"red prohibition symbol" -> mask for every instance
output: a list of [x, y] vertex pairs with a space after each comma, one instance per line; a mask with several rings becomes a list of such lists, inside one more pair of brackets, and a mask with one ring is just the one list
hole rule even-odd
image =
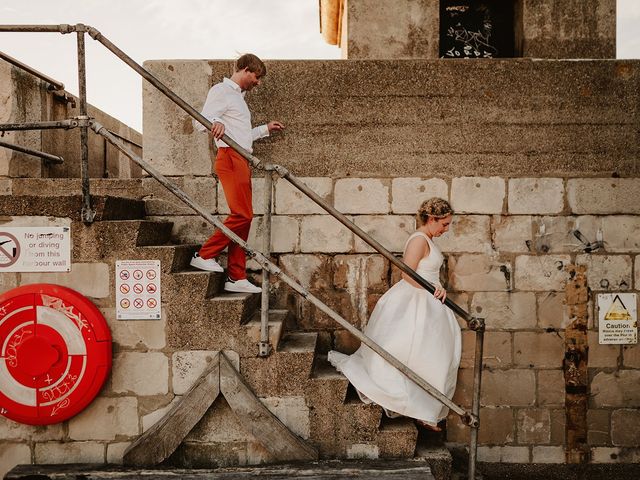
[[111, 336], [107, 324], [99, 310], [85, 297], [73, 290], [56, 285], [46, 284], [34, 284], [16, 288], [0, 295], [0, 414], [14, 421], [34, 425], [43, 425], [61, 422], [74, 416], [88, 406], [100, 390], [111, 368]]

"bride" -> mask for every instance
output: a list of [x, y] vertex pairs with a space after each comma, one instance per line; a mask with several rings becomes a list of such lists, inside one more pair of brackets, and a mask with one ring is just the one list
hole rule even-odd
[[[432, 239], [448, 231], [452, 218], [453, 211], [448, 202], [439, 198], [431, 198], [423, 203], [418, 211], [420, 226], [408, 239], [405, 245], [403, 261], [421, 276], [434, 285], [436, 292], [432, 295], [403, 272], [401, 280], [385, 293], [378, 302], [364, 331], [365, 334], [449, 398], [454, 394], [461, 351], [461, 339], [460, 328], [451, 310], [443, 304], [447, 294], [439, 280], [439, 273], [444, 257]], [[414, 418], [423, 426], [438, 431], [437, 423], [447, 416], [448, 409], [415, 384], [363, 343], [358, 350], [350, 356], [334, 351], [329, 352], [329, 361], [354, 384], [363, 402], [380, 404], [391, 417], [402, 415]]]

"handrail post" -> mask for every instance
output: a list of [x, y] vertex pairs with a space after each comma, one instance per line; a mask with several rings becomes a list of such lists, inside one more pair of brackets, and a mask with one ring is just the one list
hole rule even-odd
[[[270, 354], [272, 347], [269, 342], [269, 272], [267, 268], [262, 268], [262, 275], [261, 314], [261, 327], [260, 332], [259, 357], [266, 357]], [[266, 171], [264, 185], [264, 205], [263, 226], [263, 247], [262, 252], [267, 258], [271, 253], [271, 211], [272, 201], [273, 179], [271, 171]]]
[[[81, 169], [83, 206], [82, 207], [82, 220], [86, 223], [92, 223], [95, 216], [95, 212], [92, 208], [91, 204], [89, 174], [89, 170], [88, 135], [88, 125], [86, 124], [80, 126], [81, 152]], [[85, 47], [85, 32], [82, 28], [76, 32], [77, 36], [78, 70], [79, 98], [79, 119], [87, 119], [86, 76]]]
[[476, 339], [475, 346], [474, 369], [474, 378], [472, 408], [472, 414], [478, 421], [475, 425], [471, 425], [469, 448], [468, 473], [468, 480], [475, 480], [475, 476], [477, 459], [477, 450], [480, 409], [481, 378], [483, 366], [483, 352], [484, 334], [485, 328], [484, 319], [478, 318], [474, 318]]

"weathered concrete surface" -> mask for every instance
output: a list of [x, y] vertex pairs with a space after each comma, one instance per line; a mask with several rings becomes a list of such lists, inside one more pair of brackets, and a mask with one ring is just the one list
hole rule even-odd
[[[69, 196], [61, 196], [52, 201], [50, 197], [30, 195], [19, 196], [15, 195], [0, 196], [0, 216], [38, 216], [67, 217], [80, 221], [83, 202], [81, 195]], [[91, 205], [96, 214], [95, 220], [126, 219], [138, 219], [144, 217], [144, 203], [136, 200], [105, 196], [91, 195]]]
[[[66, 467], [51, 465], [40, 467], [21, 466], [11, 471], [8, 480], [24, 480], [36, 477], [44, 479], [71, 479], [85, 476], [94, 479], [105, 479], [124, 480], [134, 478], [151, 477], [162, 480], [180, 478], [192, 480], [217, 479], [243, 479], [258, 476], [275, 480], [310, 480], [354, 478], [373, 478], [381, 480], [441, 480], [446, 477], [434, 476], [429, 465], [432, 455], [426, 452], [425, 457], [417, 460], [356, 461], [300, 463], [252, 467], [218, 468], [214, 469], [210, 467], [195, 471], [190, 468], [172, 468], [153, 469], [112, 468], [95, 465], [74, 465]], [[239, 456], [242, 452], [236, 452]]]
[[[65, 162], [59, 165], [49, 164], [39, 158], [5, 149], [0, 149], [0, 176], [21, 177], [80, 177], [80, 128], [67, 130], [61, 129], [37, 131], [11, 132], [4, 139], [12, 143], [63, 157]], [[0, 123], [9, 123], [62, 120], [79, 115], [79, 103], [76, 96], [68, 95], [75, 100], [75, 105], [67, 102], [47, 90], [47, 84], [25, 72], [2, 61], [0, 68]], [[89, 133], [89, 176], [94, 177], [127, 178], [140, 177], [143, 171], [107, 142], [102, 136]], [[114, 133], [128, 140], [127, 144], [136, 154], [141, 154], [142, 134], [89, 104], [88, 114]]]
[[522, 56], [537, 58], [615, 58], [616, 42], [616, 0], [522, 0]]
[[[615, 0], [562, 1], [558, 0], [523, 0], [515, 3], [514, 16], [514, 44], [515, 56], [538, 58], [615, 58], [615, 29], [616, 7]], [[343, 27], [333, 36], [341, 38], [342, 57], [352, 59], [439, 58], [440, 15], [439, 2], [435, 0], [403, 0], [388, 4], [381, 4], [375, 0], [344, 0], [340, 25], [338, 18], [332, 18], [334, 24]], [[337, 1], [323, 0], [321, 4], [340, 3]], [[332, 17], [338, 17], [339, 8], [335, 8]]]
[[[379, 176], [380, 171], [391, 177], [516, 176], [589, 176], [615, 173], [624, 176], [637, 175], [640, 61], [561, 61], [553, 60], [535, 61], [522, 59], [463, 62], [441, 60], [301, 61], [268, 61], [269, 73], [262, 85], [247, 96], [255, 125], [276, 118], [288, 125], [286, 131], [255, 143], [255, 153], [260, 159], [284, 165], [300, 176], [361, 177]], [[195, 133], [186, 114], [146, 86], [144, 92], [145, 158], [166, 174], [208, 175], [211, 171], [210, 150], [205, 134]], [[231, 73], [231, 61], [148, 61], [144, 65], [196, 108], [201, 108], [209, 86]]]
[[346, 29], [347, 41], [341, 45], [343, 58], [354, 59], [390, 59], [413, 58], [437, 58], [439, 54], [439, 2], [435, 0], [398, 0], [394, 2], [379, 2], [375, 0], [346, 0], [342, 25], [344, 37]]

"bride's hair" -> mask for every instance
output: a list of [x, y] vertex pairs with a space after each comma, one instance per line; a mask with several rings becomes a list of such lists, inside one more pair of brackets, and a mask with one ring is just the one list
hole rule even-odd
[[437, 219], [446, 217], [453, 214], [453, 210], [448, 202], [442, 198], [434, 197], [423, 202], [418, 210], [418, 218], [422, 224], [426, 224], [429, 217]]

